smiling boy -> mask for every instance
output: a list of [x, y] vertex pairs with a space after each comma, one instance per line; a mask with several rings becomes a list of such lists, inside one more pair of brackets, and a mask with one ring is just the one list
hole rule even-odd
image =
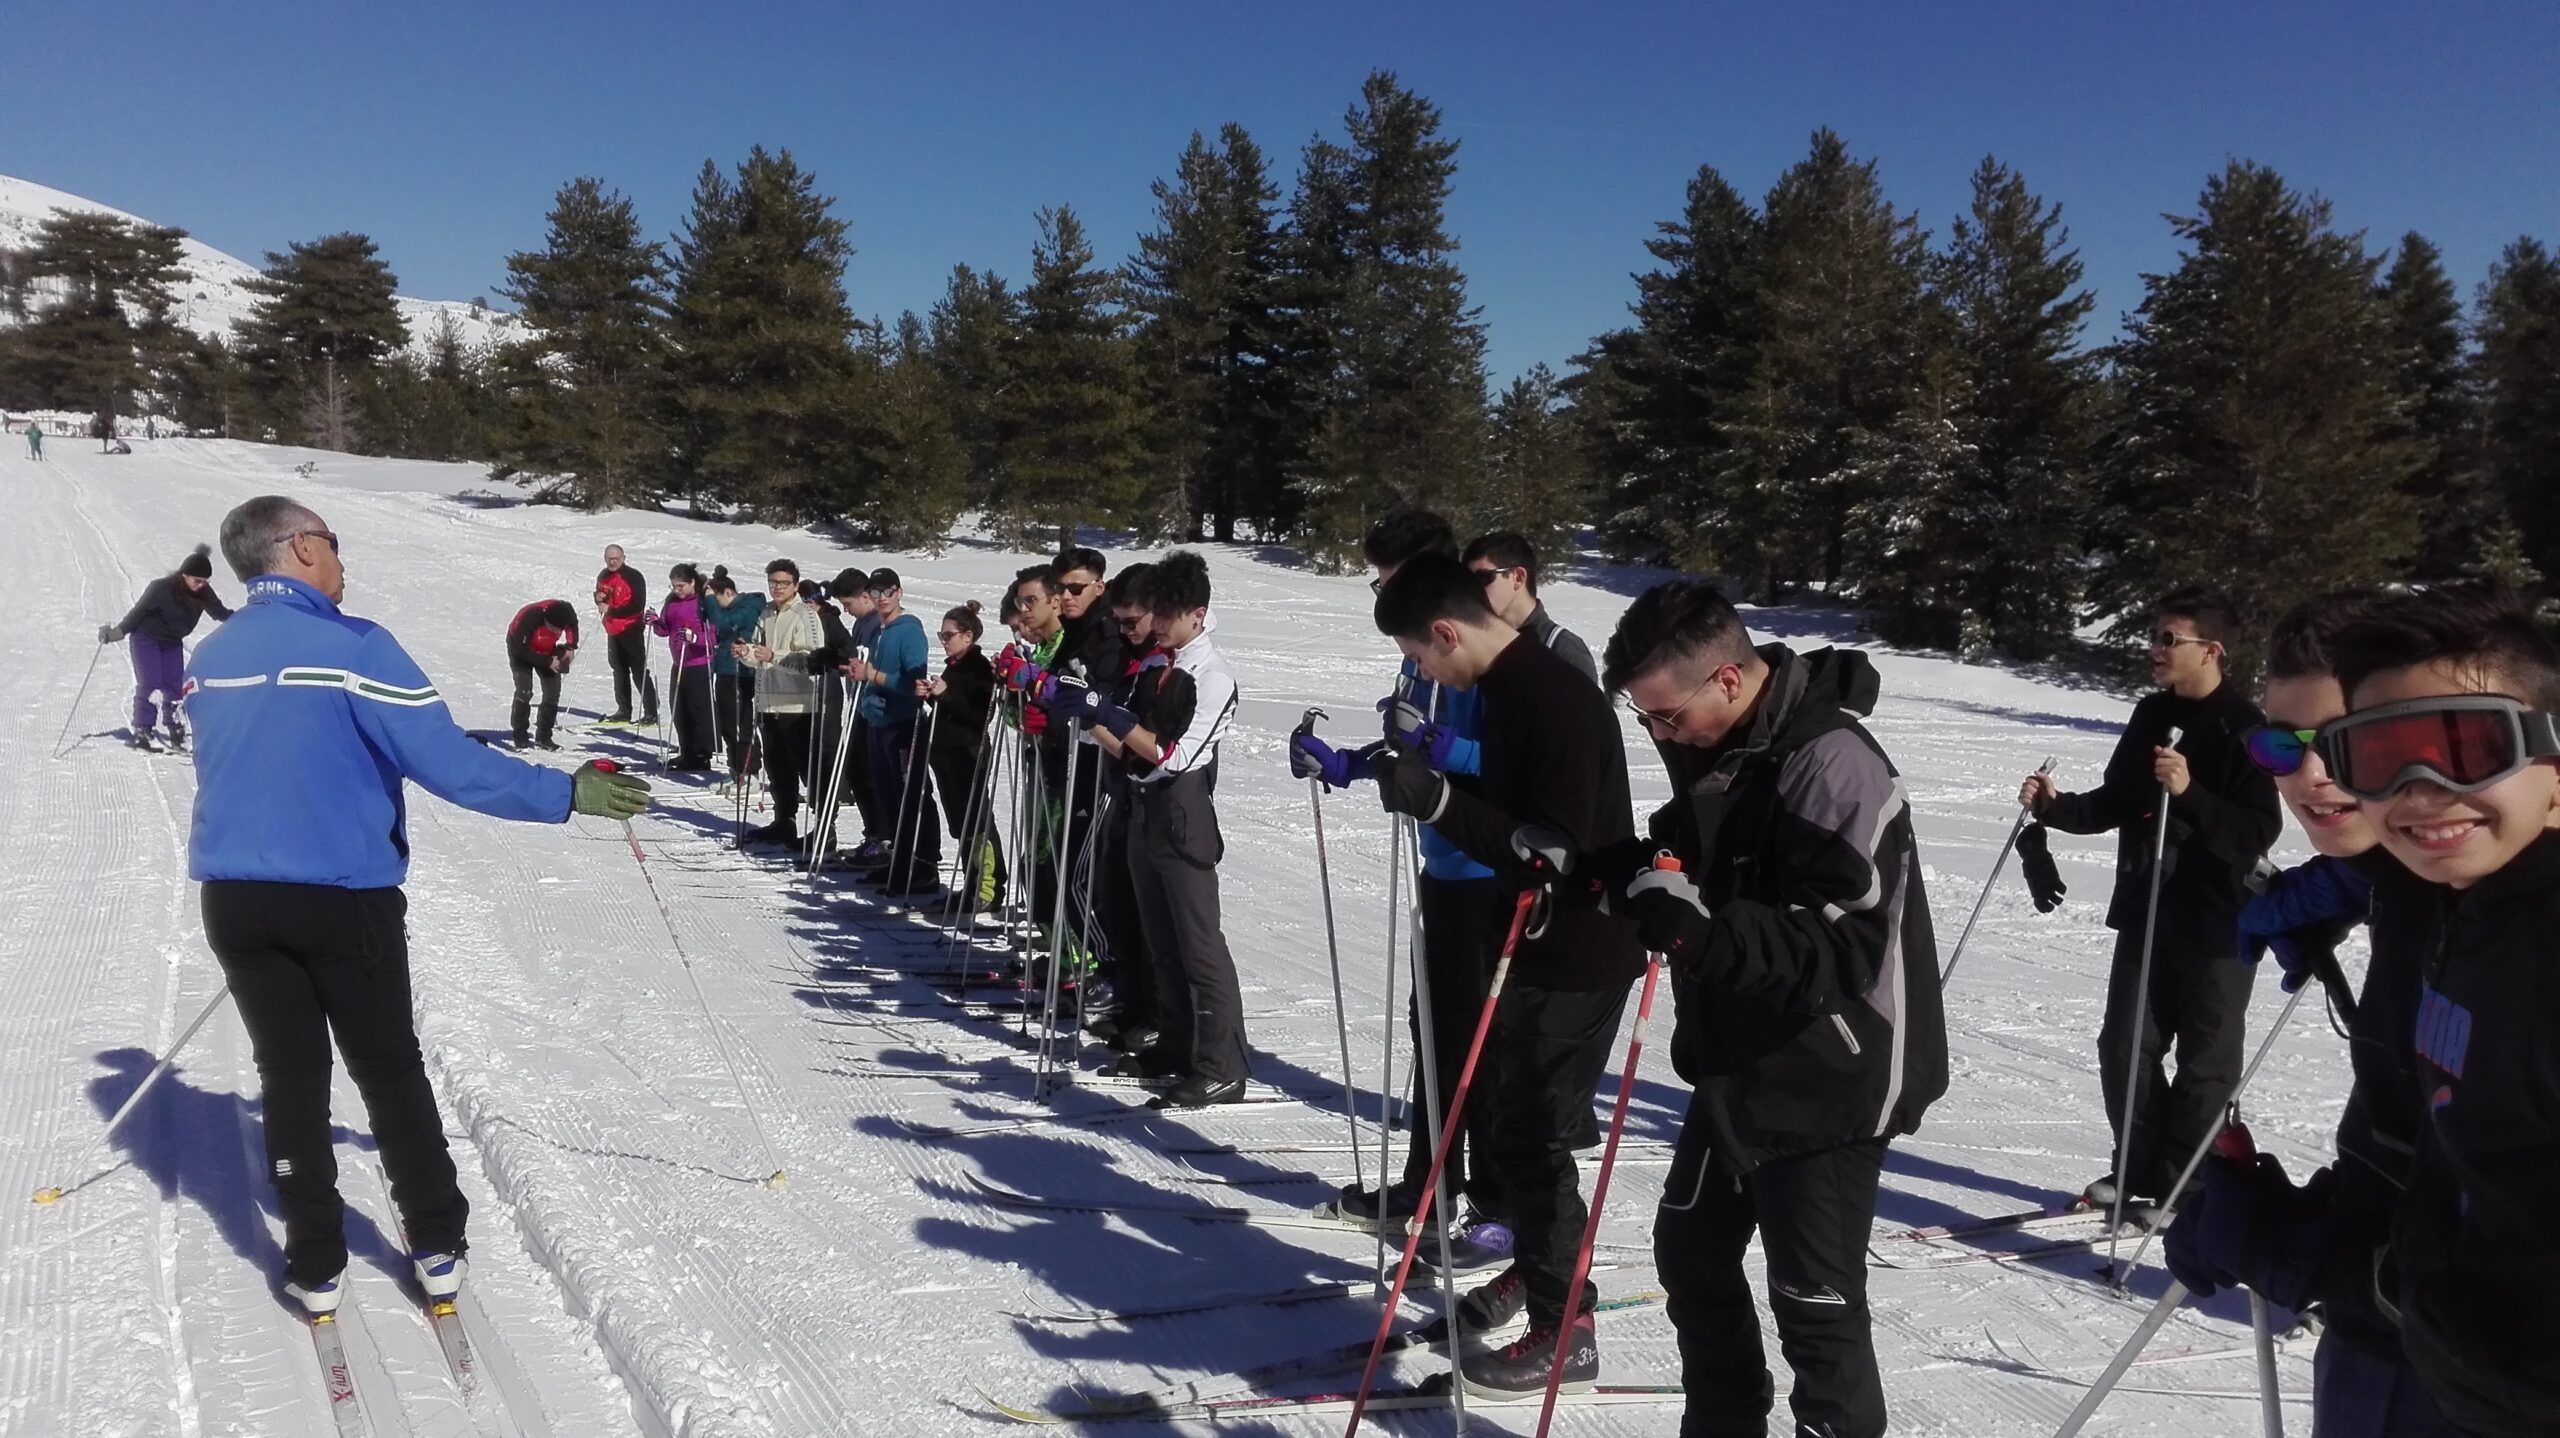
[[2404, 1350], [2443, 1413], [2462, 1433], [2499, 1437], [2560, 1432], [2560, 1249], [2550, 1241], [2550, 1201], [2560, 1148], [2560, 840], [2560, 649], [2510, 594], [2495, 586], [2461, 584], [2390, 597], [2337, 639], [2337, 671], [2350, 712], [2320, 733], [2319, 754], [2340, 788], [2362, 801], [2382, 845], [2417, 878], [2438, 886], [2413, 936], [2424, 965], [2414, 1036], [2417, 1091], [2428, 1117], [2395, 1227], [2392, 1253]]

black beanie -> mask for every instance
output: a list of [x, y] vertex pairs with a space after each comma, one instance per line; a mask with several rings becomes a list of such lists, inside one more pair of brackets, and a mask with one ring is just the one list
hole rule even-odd
[[180, 575], [208, 579], [213, 575], [209, 558], [210, 545], [199, 543], [181, 563], [177, 571]]

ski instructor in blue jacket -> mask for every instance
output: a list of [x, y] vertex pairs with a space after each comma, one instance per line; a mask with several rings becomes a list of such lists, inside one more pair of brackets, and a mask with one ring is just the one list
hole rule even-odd
[[456, 723], [435, 688], [387, 628], [341, 613], [345, 575], [337, 536], [316, 513], [288, 497], [259, 496], [230, 511], [219, 533], [224, 559], [247, 587], [247, 600], [229, 624], [198, 646], [186, 673], [189, 710], [196, 720], [198, 788], [189, 844], [190, 876], [201, 882], [204, 932], [236, 997], [260, 1074], [266, 1155], [286, 1229], [286, 1293], [315, 1317], [336, 1310], [347, 1257], [329, 1114], [332, 1033], [365, 1102], [420, 1285], [433, 1298], [459, 1292], [466, 1212], [413, 1026], [403, 883], [408, 863], [404, 782], [493, 817], [560, 824], [573, 812], [626, 820], [647, 806], [646, 785], [589, 763], [573, 775], [506, 757], [477, 743]]

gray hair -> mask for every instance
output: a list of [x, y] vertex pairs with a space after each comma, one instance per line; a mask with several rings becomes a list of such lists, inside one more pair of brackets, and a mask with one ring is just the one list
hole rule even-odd
[[303, 530], [320, 525], [318, 515], [290, 497], [266, 494], [246, 501], [227, 513], [220, 530], [220, 544], [225, 560], [237, 578], [244, 582], [272, 571], [275, 552]]

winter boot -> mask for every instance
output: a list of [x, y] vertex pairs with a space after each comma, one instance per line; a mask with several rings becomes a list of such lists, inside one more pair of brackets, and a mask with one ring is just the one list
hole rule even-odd
[[325, 1281], [308, 1285], [300, 1284], [289, 1280], [284, 1287], [285, 1295], [300, 1305], [306, 1317], [315, 1320], [331, 1317], [339, 1308], [343, 1293], [343, 1272]]
[[1246, 1082], [1242, 1079], [1216, 1080], [1194, 1075], [1182, 1079], [1166, 1092], [1150, 1102], [1149, 1107], [1156, 1109], [1196, 1109], [1242, 1101]]
[[189, 740], [188, 732], [184, 725], [172, 719], [166, 725], [167, 746], [174, 752], [182, 752], [186, 750]]
[[165, 752], [163, 744], [155, 731], [146, 728], [132, 731], [128, 741], [132, 747], [147, 753], [156, 753]]
[[1489, 1282], [1461, 1296], [1457, 1306], [1463, 1332], [1481, 1334], [1508, 1323], [1526, 1309], [1526, 1273], [1518, 1264], [1506, 1268]]
[[793, 819], [779, 817], [773, 822], [751, 829], [739, 839], [738, 846], [742, 849], [754, 847], [771, 847], [795, 850], [802, 842]]
[[1315, 1209], [1318, 1215], [1363, 1228], [1384, 1228], [1397, 1233], [1415, 1211], [1420, 1201], [1419, 1189], [1400, 1182], [1382, 1190], [1346, 1185], [1339, 1189], [1335, 1198]]
[[419, 1284], [431, 1300], [448, 1300], [459, 1293], [467, 1265], [459, 1254], [436, 1252], [421, 1252], [413, 1256], [413, 1267]]
[[[1506, 1267], [1511, 1260], [1515, 1237], [1507, 1226], [1471, 1211], [1464, 1222], [1451, 1226], [1448, 1259], [1450, 1271], [1462, 1274]], [[1438, 1272], [1442, 1265], [1441, 1246], [1436, 1232], [1425, 1232], [1416, 1256], [1426, 1266]]]
[[[1556, 1325], [1534, 1322], [1526, 1334], [1504, 1347], [1463, 1355], [1458, 1369], [1468, 1393], [1494, 1402], [1542, 1400], [1554, 1368], [1558, 1336]], [[1599, 1366], [1595, 1323], [1587, 1312], [1571, 1320], [1560, 1393], [1590, 1392], [1598, 1379]]]

